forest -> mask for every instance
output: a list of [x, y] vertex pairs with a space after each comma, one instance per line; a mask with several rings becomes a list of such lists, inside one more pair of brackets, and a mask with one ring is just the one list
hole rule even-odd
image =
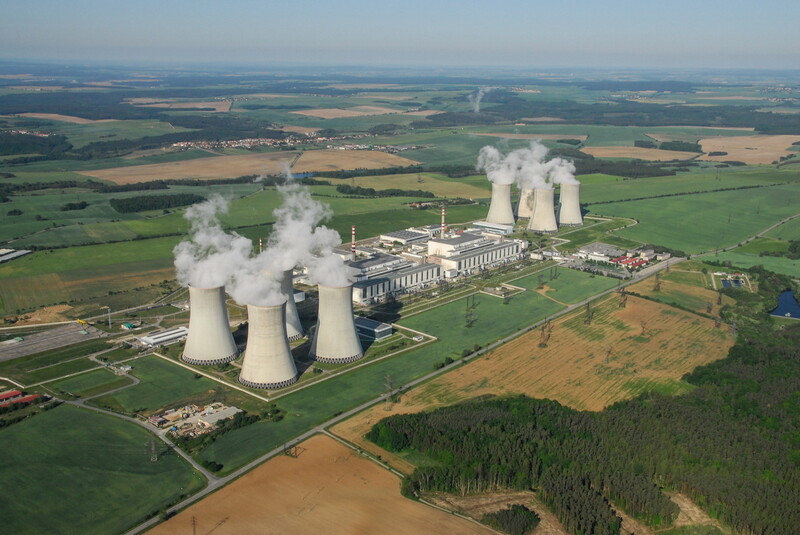
[[800, 325], [776, 330], [766, 313], [782, 289], [794, 287], [790, 279], [756, 268], [749, 273], [759, 284], [759, 294], [749, 294], [744, 290], [724, 290], [742, 303], [728, 309], [724, 316], [738, 324], [738, 337], [727, 358], [695, 370], [683, 378], [696, 388], [676, 398], [652, 392], [618, 403], [598, 413], [576, 411], [552, 401], [515, 396], [473, 400], [422, 414], [398, 415], [382, 420], [371, 429], [366, 438], [391, 451], [414, 451], [430, 459], [430, 463], [415, 470], [402, 484], [407, 495], [436, 491], [475, 493], [502, 489], [535, 490], [571, 532], [585, 534], [619, 534], [619, 519], [610, 507], [612, 503], [638, 519], [655, 526], [670, 525], [679, 511], [664, 491], [684, 492], [708, 513], [742, 534], [776, 535], [796, 532], [800, 517], [797, 499], [800, 489]]
[[109, 200], [109, 204], [117, 211], [121, 213], [127, 213], [151, 210], [157, 210], [190, 205], [195, 203], [204, 201], [205, 197], [190, 193], [182, 193], [178, 194], [142, 196], [123, 198], [113, 198]]

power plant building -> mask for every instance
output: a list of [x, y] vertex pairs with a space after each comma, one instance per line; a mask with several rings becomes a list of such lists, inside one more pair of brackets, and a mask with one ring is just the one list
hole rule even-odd
[[209, 288], [198, 288], [189, 286], [190, 310], [189, 331], [182, 358], [186, 363], [198, 365], [213, 365], [225, 363], [235, 359], [238, 355], [238, 350], [231, 333], [224, 289], [223, 287]]
[[280, 305], [268, 306], [247, 305], [248, 315], [248, 338], [239, 379], [240, 383], [251, 388], [266, 389], [273, 389], [288, 386], [297, 381], [298, 374], [288, 342], [285, 318], [285, 312], [286, 302]]
[[520, 259], [520, 255], [527, 247], [527, 242], [520, 240], [494, 240], [478, 234], [464, 233], [454, 237], [433, 239], [428, 242], [428, 261], [440, 264], [445, 274], [452, 273], [458, 274], [476, 269], [497, 265]]
[[311, 358], [324, 363], [342, 364], [357, 361], [363, 357], [363, 350], [357, 333], [353, 314], [352, 291], [352, 285], [338, 287], [319, 285], [319, 310], [316, 328], [309, 353]]
[[347, 263], [351, 273], [351, 277], [355, 280], [352, 291], [352, 302], [360, 304], [365, 304], [382, 298], [388, 294], [404, 293], [412, 289], [438, 281], [441, 277], [441, 266], [433, 263], [418, 263], [402, 257], [383, 253], [378, 253], [368, 258]]

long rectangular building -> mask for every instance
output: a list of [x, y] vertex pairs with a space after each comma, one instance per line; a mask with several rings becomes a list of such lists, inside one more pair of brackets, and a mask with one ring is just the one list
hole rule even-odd
[[441, 266], [436, 264], [412, 262], [405, 258], [381, 253], [359, 261], [347, 263], [355, 280], [352, 291], [352, 299], [354, 303], [363, 304], [376, 301], [383, 298], [389, 294], [403, 293], [421, 286], [438, 281], [441, 277]]
[[469, 270], [493, 266], [520, 259], [520, 256], [527, 247], [527, 242], [520, 240], [491, 239], [477, 234], [465, 233], [454, 237], [433, 239], [428, 242], [428, 261], [440, 264], [445, 273], [462, 273]]

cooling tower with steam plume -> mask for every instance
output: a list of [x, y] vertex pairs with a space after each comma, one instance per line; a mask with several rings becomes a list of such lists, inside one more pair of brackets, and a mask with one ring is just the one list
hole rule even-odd
[[319, 284], [319, 308], [317, 324], [309, 355], [318, 361], [325, 363], [344, 363], [353, 362], [363, 357], [363, 350], [355, 328], [352, 304], [352, 284], [341, 286], [327, 286]]
[[285, 307], [285, 321], [288, 340], [291, 342], [300, 339], [304, 334], [294, 298], [293, 279], [293, 270], [290, 269], [283, 272], [283, 278], [281, 282], [281, 292], [288, 298]]
[[485, 220], [489, 223], [508, 225], [514, 225], [515, 221], [512, 207], [511, 196], [511, 184], [504, 184], [492, 183], [492, 196], [489, 211]]
[[579, 198], [580, 188], [580, 183], [563, 183], [560, 188], [560, 206], [558, 219], [559, 225], [575, 226], [579, 226], [583, 224]]
[[533, 188], [528, 187], [520, 189], [520, 196], [517, 208], [517, 217], [522, 218], [530, 218], [533, 212]]
[[225, 293], [223, 287], [207, 288], [201, 288], [189, 286], [190, 304], [190, 311], [189, 332], [182, 357], [185, 362], [197, 365], [214, 365], [228, 362], [236, 358], [238, 354], [238, 350], [231, 333], [226, 305]]
[[248, 338], [238, 382], [248, 387], [262, 389], [273, 389], [289, 386], [298, 380], [298, 372], [288, 344], [285, 316], [286, 302], [279, 305], [265, 306], [247, 305], [248, 317]]
[[556, 232], [558, 228], [556, 222], [554, 206], [554, 190], [551, 188], [536, 188], [534, 191], [534, 206], [532, 215], [527, 228], [530, 230], [541, 233], [551, 233]]

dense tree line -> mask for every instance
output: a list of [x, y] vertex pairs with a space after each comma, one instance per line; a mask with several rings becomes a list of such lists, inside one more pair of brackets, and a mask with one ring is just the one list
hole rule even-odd
[[342, 179], [364, 176], [379, 176], [423, 172], [422, 166], [407, 166], [405, 167], [393, 167], [378, 169], [374, 169], [358, 168], [349, 170], [325, 171], [315, 173], [315, 176], [327, 178]]
[[776, 331], [765, 313], [780, 290], [793, 286], [790, 278], [757, 267], [749, 272], [759, 285], [758, 294], [735, 289], [724, 290], [737, 298], [736, 310], [729, 311], [729, 317], [738, 319], [739, 335], [727, 358], [699, 368], [684, 378], [697, 388], [676, 398], [651, 392], [616, 404], [599, 413], [574, 411], [553, 401], [514, 396], [470, 401], [422, 414], [392, 416], [376, 424], [366, 437], [391, 451], [415, 450], [431, 458], [432, 465], [417, 469], [404, 483], [404, 492], [447, 491], [465, 493], [507, 489], [535, 489], [571, 532], [584, 534], [619, 533], [619, 520], [610, 508], [610, 501], [641, 520], [654, 524], [670, 523], [677, 515], [677, 508], [661, 490], [666, 488], [686, 493], [701, 507], [742, 534], [776, 535], [794, 532], [800, 520], [797, 498], [800, 488], [800, 325]]
[[659, 149], [663, 150], [691, 152], [702, 153], [703, 151], [701, 147], [698, 143], [694, 142], [689, 142], [674, 140], [676, 141], [667, 141], [659, 143]]
[[14, 134], [6, 132], [0, 132], [0, 155], [31, 154], [59, 155], [71, 149], [72, 145], [68, 142], [66, 137], [62, 135], [52, 135], [44, 137], [26, 134]]
[[61, 211], [73, 211], [82, 210], [89, 206], [89, 203], [85, 201], [78, 202], [72, 202], [64, 204], [60, 208]]
[[423, 190], [405, 190], [393, 188], [381, 190], [376, 190], [373, 188], [366, 188], [358, 186], [353, 186], [343, 184], [336, 186], [336, 192], [346, 195], [350, 195], [370, 197], [408, 197], [435, 198], [435, 195], [431, 192]]
[[179, 194], [140, 196], [123, 198], [113, 198], [109, 200], [109, 204], [117, 211], [121, 213], [127, 213], [151, 210], [158, 210], [189, 205], [206, 200], [202, 196], [190, 193], [181, 193]]
[[524, 535], [531, 532], [540, 523], [540, 518], [535, 512], [520, 504], [513, 504], [508, 507], [495, 512], [486, 514], [481, 518], [481, 522], [495, 529], [502, 531], [511, 535]]

